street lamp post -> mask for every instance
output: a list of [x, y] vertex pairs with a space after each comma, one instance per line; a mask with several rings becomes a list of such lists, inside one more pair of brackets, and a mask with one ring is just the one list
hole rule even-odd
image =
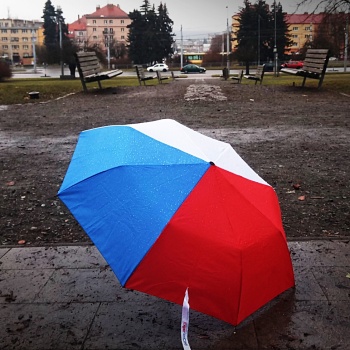
[[258, 58], [257, 62], [259, 66], [260, 64], [260, 14], [258, 14]]
[[[346, 14], [346, 18], [345, 35], [344, 52], [344, 72], [348, 71], [347, 70], [348, 52], [349, 33], [349, 10]], [[349, 8], [350, 10], [350, 7]]]
[[276, 13], [276, 1], [274, 0], [274, 50], [273, 48], [274, 56], [274, 76], [278, 76], [278, 59], [277, 42], [277, 30]]
[[32, 32], [32, 43], [33, 59], [33, 69], [35, 74], [37, 72], [36, 55], [36, 49], [35, 44], [36, 40], [35, 35], [35, 29], [33, 29]]
[[229, 76], [230, 67], [229, 54], [229, 46], [230, 40], [229, 35], [230, 37], [229, 33], [230, 34], [229, 28], [228, 11], [228, 6], [226, 6], [227, 12], [227, 75]]

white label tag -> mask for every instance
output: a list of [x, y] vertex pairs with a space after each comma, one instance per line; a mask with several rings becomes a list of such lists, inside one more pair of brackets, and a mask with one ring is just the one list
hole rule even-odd
[[184, 350], [191, 350], [190, 346], [188, 342], [188, 338], [189, 318], [189, 308], [190, 310], [189, 302], [188, 289], [186, 289], [185, 295], [183, 303], [182, 314], [181, 333], [181, 339]]

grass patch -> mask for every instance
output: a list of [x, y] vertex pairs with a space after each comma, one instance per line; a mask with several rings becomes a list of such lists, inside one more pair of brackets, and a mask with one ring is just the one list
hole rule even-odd
[[[63, 80], [56, 78], [35, 78], [31, 79], [12, 79], [0, 83], [0, 105], [6, 105], [38, 102], [38, 100], [30, 100], [28, 93], [32, 91], [38, 91], [40, 94], [40, 100], [41, 102], [62, 97], [68, 94], [82, 92], [82, 86], [79, 78], [72, 80]], [[327, 73], [322, 86], [322, 90], [338, 92], [350, 95], [350, 73]], [[296, 86], [301, 86], [302, 78], [295, 76], [283, 74], [277, 77], [270, 73], [264, 75], [263, 85], [288, 86], [292, 86], [294, 81]], [[138, 86], [138, 81], [136, 77], [117, 77], [119, 78], [102, 81], [102, 88], [134, 86]], [[317, 88], [318, 80], [312, 79], [307, 79], [306, 83], [306, 87]], [[97, 82], [87, 84], [89, 90], [99, 87]], [[159, 80], [155, 79], [147, 82], [148, 85], [157, 84]], [[250, 82], [243, 78], [243, 84], [254, 84]]]
[[[342, 93], [349, 94], [350, 96], [350, 73], [326, 73], [321, 89], [324, 90]], [[292, 86], [294, 82], [294, 85], [300, 87], [304, 78], [300, 77], [286, 74], [279, 73], [281, 74], [277, 77], [270, 73], [265, 73], [262, 85], [270, 85], [279, 86], [277, 85], [286, 86]], [[317, 88], [319, 80], [313, 79], [306, 79], [305, 87], [310, 88]], [[253, 84], [253, 82], [246, 82], [248, 80], [243, 78], [242, 82], [246, 84]]]
[[[82, 86], [79, 78], [71, 80], [62, 80], [58, 78], [32, 78], [28, 79], [12, 79], [0, 83], [0, 105], [4, 105], [28, 103], [36, 102], [39, 100], [33, 100], [29, 99], [28, 92], [36, 91], [40, 93], [40, 100], [41, 102], [61, 97], [71, 93], [75, 93], [82, 92]], [[105, 80], [101, 82], [103, 88], [126, 86], [138, 86], [138, 81], [136, 77], [119, 77], [115, 79]], [[98, 82], [87, 84], [88, 89], [91, 90], [98, 87]], [[151, 83], [156, 84], [156, 81], [152, 82]]]

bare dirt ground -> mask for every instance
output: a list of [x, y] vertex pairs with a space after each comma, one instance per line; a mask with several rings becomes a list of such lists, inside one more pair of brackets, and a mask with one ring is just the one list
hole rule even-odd
[[348, 238], [350, 234], [350, 187], [349, 183], [350, 163], [349, 157], [350, 139], [350, 96], [334, 93], [325, 89], [319, 91], [314, 88], [256, 86], [244, 84], [239, 85], [217, 79], [182, 79], [171, 83], [154, 86], [122, 88], [100, 92], [81, 93], [58, 100], [41, 103], [0, 107], [0, 159], [1, 181], [0, 212], [0, 241], [2, 245], [15, 245], [19, 242], [29, 245], [90, 242], [88, 238], [65, 207], [56, 196], [71, 158], [80, 131], [104, 125], [136, 123], [166, 118], [174, 119], [209, 136], [230, 143], [248, 164], [263, 178], [275, 188], [280, 201], [284, 226], [288, 238]]

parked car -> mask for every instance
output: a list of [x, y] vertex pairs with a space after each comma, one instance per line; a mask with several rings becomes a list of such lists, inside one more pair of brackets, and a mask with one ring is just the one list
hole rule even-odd
[[303, 62], [301, 61], [289, 61], [284, 63], [280, 66], [283, 68], [293, 68], [298, 69], [303, 68]]
[[169, 68], [166, 64], [162, 63], [157, 63], [159, 64], [156, 64], [147, 68], [147, 70], [148, 72], [161, 71], [165, 72], [169, 70]]
[[206, 69], [197, 65], [193, 64], [187, 64], [181, 68], [181, 72], [186, 73], [205, 73], [206, 71]]

